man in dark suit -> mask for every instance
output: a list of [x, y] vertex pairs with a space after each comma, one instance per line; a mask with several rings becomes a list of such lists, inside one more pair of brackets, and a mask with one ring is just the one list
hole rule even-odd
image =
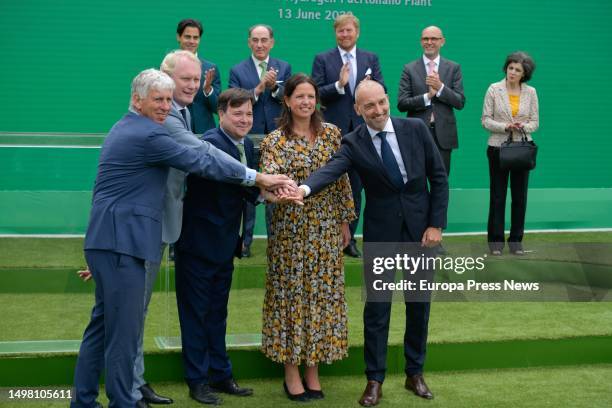
[[[398, 242], [421, 243], [426, 247], [433, 247], [441, 242], [441, 230], [446, 227], [446, 216], [448, 200], [448, 181], [441, 158], [427, 129], [422, 121], [415, 119], [390, 118], [388, 97], [381, 85], [373, 81], [364, 81], [358, 86], [355, 109], [366, 121], [343, 138], [340, 149], [325, 166], [309, 176], [298, 189], [297, 201], [310, 194], [316, 194], [351, 168], [357, 171], [363, 183], [367, 199], [364, 214], [364, 242]], [[391, 306], [390, 302], [367, 301], [364, 310], [364, 338], [367, 385], [359, 403], [364, 406], [375, 406], [382, 396], [382, 385], [385, 376], [387, 343]], [[406, 331], [404, 339], [404, 346], [406, 361], [406, 388], [424, 398], [434, 398], [423, 378], [422, 374], [425, 357], [429, 311], [429, 302], [406, 302]]]
[[[356, 42], [359, 37], [360, 29], [359, 21], [353, 14], [344, 14], [337, 17], [334, 24], [337, 46], [315, 56], [312, 69], [312, 78], [318, 86], [325, 120], [339, 127], [343, 136], [352, 131], [364, 121], [354, 110], [354, 97], [355, 87], [364, 79], [372, 79], [384, 85], [380, 64], [376, 54], [356, 48]], [[362, 185], [356, 170], [350, 169], [349, 174], [357, 218], [350, 224], [351, 238], [350, 244], [344, 249], [344, 253], [353, 257], [362, 256], [356, 245], [354, 235], [360, 218]]]
[[[251, 26], [248, 33], [248, 45], [252, 53], [250, 57], [231, 68], [229, 76], [229, 87], [246, 89], [253, 93], [255, 100], [253, 107], [253, 125], [251, 133], [256, 134], [267, 134], [276, 129], [276, 119], [280, 114], [284, 87], [284, 83], [291, 75], [291, 67], [287, 62], [270, 57], [270, 52], [274, 45], [274, 33], [272, 27], [262, 24]], [[250, 248], [253, 238], [253, 232], [255, 224], [255, 207], [250, 203], [246, 203], [243, 231], [243, 257], [250, 257]], [[266, 205], [266, 223], [271, 216], [272, 205]]]
[[[239, 387], [233, 377], [232, 366], [226, 351], [225, 337], [226, 333], [227, 307], [234, 266], [232, 257], [241, 255], [240, 225], [246, 200], [256, 204], [260, 189], [243, 187], [204, 179], [190, 175], [187, 179], [187, 192], [185, 196], [182, 233], [176, 245], [176, 292], [181, 331], [182, 351], [186, 380], [190, 390], [190, 396], [201, 403], [216, 404], [222, 400], [212, 392], [221, 392], [241, 396], [252, 396], [252, 389]], [[252, 126], [252, 93], [241, 88], [233, 88], [223, 92], [219, 98], [219, 109], [220, 125], [204, 134], [203, 139], [250, 167], [256, 167], [253, 144], [246, 136]]]
[[450, 174], [451, 158], [451, 152], [458, 147], [457, 127], [454, 109], [463, 109], [465, 101], [461, 69], [459, 64], [441, 57], [440, 50], [445, 43], [445, 39], [440, 28], [431, 25], [422, 31], [421, 40], [423, 51], [423, 57], [404, 65], [399, 87], [397, 108], [401, 112], [407, 112], [407, 116], [421, 118], [428, 127], [443, 159], [447, 175]]
[[177, 39], [180, 49], [187, 50], [198, 56], [201, 62], [201, 84], [189, 108], [191, 115], [191, 128], [194, 134], [201, 134], [216, 126], [213, 114], [217, 112], [217, 101], [221, 88], [220, 76], [216, 65], [198, 55], [198, 50], [203, 30], [201, 22], [193, 19], [184, 19], [179, 22], [177, 28]]
[[132, 394], [134, 379], [134, 366], [144, 315], [145, 281], [145, 262], [160, 263], [162, 205], [169, 166], [228, 183], [251, 185], [255, 183], [267, 189], [288, 182], [286, 178], [255, 173], [206, 142], [195, 148], [183, 146], [172, 140], [162, 125], [170, 110], [174, 86], [172, 79], [160, 71], [149, 69], [140, 73], [132, 82], [130, 112], [114, 125], [106, 138], [102, 147], [93, 196], [90, 220], [85, 239], [85, 258], [96, 283], [95, 302], [90, 321], [84, 333], [75, 370], [75, 390], [70, 407], [97, 407], [98, 383], [104, 368], [106, 389], [110, 402], [109, 407], [146, 407], [144, 400], [137, 401]]

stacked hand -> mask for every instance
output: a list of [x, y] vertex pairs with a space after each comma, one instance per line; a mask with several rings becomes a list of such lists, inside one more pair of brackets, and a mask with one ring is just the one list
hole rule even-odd
[[522, 123], [517, 122], [515, 123], [511, 123], [507, 124], [506, 129], [506, 131], [510, 131], [519, 130], [523, 128], [524, 127]]
[[258, 95], [264, 92], [265, 89], [275, 90], [277, 87], [277, 78], [278, 72], [274, 69], [269, 69], [261, 79], [260, 82], [255, 89], [256, 94]]

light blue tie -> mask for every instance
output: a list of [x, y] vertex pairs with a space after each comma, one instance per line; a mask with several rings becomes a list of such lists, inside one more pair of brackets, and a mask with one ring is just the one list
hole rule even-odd
[[346, 53], [345, 56], [347, 63], [349, 63], [350, 70], [349, 73], [349, 84], [352, 95], [354, 93], [356, 82], [356, 73], [353, 68], [352, 61], [353, 56], [349, 53]]
[[402, 188], [404, 184], [403, 179], [399, 167], [392, 150], [386, 138], [387, 131], [382, 131], [376, 134], [381, 140], [381, 156], [383, 164], [391, 180], [398, 188]]

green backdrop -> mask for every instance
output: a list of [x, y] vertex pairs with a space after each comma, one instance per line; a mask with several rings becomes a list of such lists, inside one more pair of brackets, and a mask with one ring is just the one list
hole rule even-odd
[[[335, 45], [332, 21], [336, 13], [350, 11], [361, 19], [360, 47], [379, 54], [392, 105], [396, 104], [397, 88], [403, 64], [421, 56], [419, 40], [421, 28], [434, 23], [443, 29], [447, 41], [441, 54], [462, 64], [467, 105], [458, 114], [460, 148], [452, 155], [450, 231], [483, 231], [486, 220], [488, 179], [485, 153], [487, 134], [480, 126], [482, 99], [489, 84], [502, 78], [501, 66], [507, 53], [519, 49], [529, 52], [538, 64], [531, 84], [537, 88], [540, 101], [540, 130], [534, 135], [541, 148], [537, 168], [531, 175], [527, 228], [611, 227], [612, 170], [610, 132], [606, 118], [612, 85], [607, 78], [612, 56], [610, 52], [612, 4], [606, 1], [529, 1], [499, 2], [482, 0], [466, 2], [446, 0], [416, 1], [347, 0], [327, 1], [282, 0], [186, 1], [179, 6], [155, 0], [87, 2], [79, 1], [4, 0], [0, 4], [0, 28], [2, 111], [0, 118], [0, 233], [82, 233], [86, 221], [98, 150], [70, 148], [65, 146], [97, 144], [86, 133], [105, 133], [127, 109], [131, 79], [143, 68], [158, 66], [164, 54], [176, 47], [175, 30], [178, 20], [189, 17], [201, 19], [205, 27], [200, 52], [202, 56], [218, 64], [225, 87], [230, 67], [250, 55], [246, 42], [248, 26], [264, 22], [274, 27], [276, 43], [271, 55], [291, 62], [294, 71], [310, 72], [313, 55]], [[20, 147], [16, 145], [64, 144], [64, 148]], [[43, 133], [36, 141], [20, 132]], [[307, 11], [319, 18], [297, 19]]]

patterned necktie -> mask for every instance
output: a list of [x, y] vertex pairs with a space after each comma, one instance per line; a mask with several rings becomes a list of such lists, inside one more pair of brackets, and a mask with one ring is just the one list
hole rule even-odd
[[386, 139], [387, 131], [382, 131], [376, 134], [381, 140], [381, 156], [383, 164], [391, 180], [398, 188], [402, 188], [404, 184], [403, 178], [400, 171], [399, 166], [396, 160], [392, 150], [389, 144]]
[[246, 166], [247, 164], [244, 145], [243, 143], [238, 143], [236, 146], [239, 152], [240, 162], [244, 165]]
[[351, 53], [346, 53], [345, 56], [346, 61], [349, 65], [349, 84], [351, 92], [353, 95], [355, 90], [356, 80], [355, 73], [353, 69], [352, 60], [353, 57]]
[[259, 64], [260, 69], [261, 67], [260, 80], [262, 80], [263, 79], [267, 71], [267, 62], [265, 61], [261, 61]]
[[[434, 61], [429, 61], [427, 65], [428, 65], [428, 75], [431, 75], [435, 73], [436, 71], [436, 65]], [[433, 123], [434, 121], [434, 117], [433, 108], [432, 106], [432, 111], [430, 119], [430, 123]]]

